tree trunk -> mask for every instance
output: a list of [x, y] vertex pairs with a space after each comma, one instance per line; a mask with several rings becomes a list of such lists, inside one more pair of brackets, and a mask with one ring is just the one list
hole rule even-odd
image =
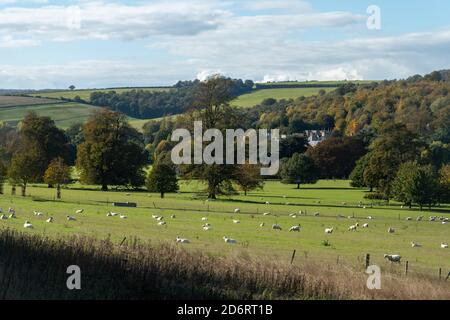
[[101, 191], [108, 191], [108, 187], [106, 183], [102, 183], [102, 186]]
[[3, 194], [4, 192], [4, 187], [3, 183], [0, 183], [0, 194]]
[[61, 187], [58, 183], [57, 188], [57, 199], [61, 199]]
[[297, 184], [297, 189], [300, 189], [300, 184]]
[[21, 187], [21, 193], [22, 197], [25, 197], [26, 195], [26, 184], [23, 184]]
[[11, 195], [15, 196], [16, 194], [16, 186], [14, 185], [12, 185], [11, 191]]
[[244, 195], [247, 196], [247, 190], [244, 190]]
[[164, 197], [164, 192], [162, 192], [160, 194], [162, 200]]

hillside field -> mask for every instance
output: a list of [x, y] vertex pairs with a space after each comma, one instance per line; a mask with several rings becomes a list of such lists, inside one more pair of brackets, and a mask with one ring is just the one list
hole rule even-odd
[[[441, 242], [450, 242], [450, 225], [427, 221], [430, 215], [449, 216], [450, 206], [428, 211], [402, 209], [399, 204], [370, 203], [363, 198], [366, 191], [350, 188], [348, 181], [319, 181], [316, 185], [304, 186], [298, 191], [293, 185], [285, 185], [275, 181], [266, 183], [264, 190], [253, 192], [246, 196], [241, 194], [230, 197], [223, 197], [215, 201], [206, 201], [199, 192], [204, 188], [196, 181], [182, 184], [180, 193], [166, 195], [166, 199], [160, 199], [158, 195], [145, 192], [115, 191], [102, 192], [95, 186], [72, 185], [62, 191], [62, 201], [54, 201], [55, 190], [42, 185], [35, 185], [28, 189], [29, 197], [9, 196], [10, 187], [5, 186], [6, 195], [0, 196], [0, 208], [14, 207], [17, 213], [17, 219], [0, 220], [0, 228], [15, 228], [26, 232], [49, 235], [55, 237], [76, 234], [91, 236], [101, 239], [109, 237], [118, 244], [125, 237], [129, 239], [136, 238], [154, 243], [174, 242], [176, 235], [192, 240], [185, 248], [200, 250], [212, 255], [250, 256], [269, 260], [290, 261], [293, 250], [296, 250], [296, 262], [309, 261], [328, 263], [342, 263], [363, 268], [365, 254], [370, 253], [372, 262], [384, 268], [393, 268], [401, 272], [405, 265], [393, 266], [384, 260], [383, 254], [401, 254], [404, 261], [409, 261], [409, 271], [437, 276], [440, 267], [446, 275], [450, 270], [450, 250], [440, 248]], [[138, 208], [120, 208], [111, 206], [113, 201], [138, 203]], [[369, 229], [359, 229], [355, 232], [348, 231], [348, 227], [356, 223], [369, 223]], [[206, 217], [212, 226], [212, 231], [202, 231], [202, 217]], [[222, 236], [228, 236], [239, 241], [235, 246], [224, 243]], [[151, 215], [162, 215], [167, 224], [161, 227]], [[127, 219], [105, 216], [108, 211], [125, 214]], [[34, 226], [33, 230], [23, 229], [24, 220], [29, 220]], [[290, 226], [301, 224], [301, 232], [288, 232]], [[275, 231], [270, 228], [273, 223], [280, 224], [284, 230]], [[423, 248], [411, 248], [411, 240], [422, 244]], [[334, 227], [334, 234], [325, 234], [323, 229]], [[43, 218], [33, 215], [34, 210], [44, 212]], [[76, 216], [77, 221], [66, 221], [66, 215]], [[52, 224], [44, 222], [50, 215], [56, 220]], [[396, 229], [395, 234], [387, 234], [389, 226]], [[234, 214], [234, 208], [241, 208], [241, 214]], [[424, 215], [424, 221], [416, 221], [418, 215]], [[75, 211], [82, 208], [86, 211], [76, 215]], [[298, 213], [296, 218], [289, 217], [290, 213]], [[240, 219], [240, 224], [233, 223], [233, 219]], [[321, 212], [319, 217], [314, 216], [314, 212]], [[406, 217], [412, 217], [414, 221], [407, 221]], [[329, 241], [329, 246], [324, 246], [324, 241]], [[361, 200], [366, 208], [359, 206]], [[307, 211], [301, 216], [299, 210]], [[370, 215], [374, 220], [366, 219]], [[177, 218], [171, 219], [173, 213]], [[271, 214], [264, 216], [265, 211]], [[265, 226], [259, 227], [263, 221]]]
[[26, 106], [39, 105], [50, 104], [59, 103], [61, 102], [57, 100], [47, 99], [43, 99], [31, 97], [13, 96], [0, 96], [0, 108], [14, 107], [19, 106]]

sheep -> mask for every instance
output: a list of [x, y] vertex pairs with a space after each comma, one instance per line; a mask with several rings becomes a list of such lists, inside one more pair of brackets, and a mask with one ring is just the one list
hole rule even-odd
[[16, 219], [16, 217], [15, 213], [11, 213], [9, 216], [9, 219]]
[[266, 205], [270, 205], [270, 202], [268, 201], [265, 202]]
[[114, 217], [114, 216], [118, 216], [119, 214], [120, 213], [110, 212], [110, 215]]
[[357, 231], [357, 226], [355, 225], [353, 225], [349, 227], [348, 230], [351, 231]]
[[78, 211], [77, 209], [75, 213], [77, 214], [81, 214], [84, 213], [84, 209], [79, 209]]
[[289, 230], [289, 232], [300, 232], [300, 225], [296, 225], [298, 226], [292, 226]]
[[442, 221], [443, 226], [444, 225], [448, 223], [447, 221]]
[[314, 213], [315, 218], [316, 217], [320, 216], [320, 212], [315, 212], [317, 213]]
[[367, 228], [370, 226], [368, 225], [370, 224], [366, 223], [362, 225], [362, 228]]
[[156, 215], [152, 215], [153, 220], [154, 219], [156, 219], [160, 216]]
[[391, 262], [396, 263], [400, 263], [401, 261], [401, 256], [399, 255], [392, 255], [384, 254], [384, 258], [387, 259]]
[[358, 222], [354, 225], [357, 227], [359, 227], [359, 223]]
[[391, 227], [388, 228], [388, 233], [392, 234], [395, 233], [395, 229]]
[[326, 228], [325, 231], [326, 234], [332, 234], [334, 230], [334, 228]]
[[10, 207], [8, 210], [8, 213], [17, 213], [14, 211], [16, 210]]
[[208, 231], [212, 229], [212, 227], [210, 225], [206, 224], [202, 226], [202, 228], [204, 231]]
[[441, 243], [441, 248], [444, 249], [448, 249], [449, 247], [448, 243]]
[[407, 216], [406, 221], [412, 221], [412, 217], [408, 217]]
[[53, 219], [54, 221], [53, 217], [51, 217], [47, 219], [46, 222], [49, 223], [53, 223]]
[[366, 209], [366, 206], [363, 206], [363, 209]]
[[208, 221], [208, 218], [206, 217], [202, 217], [201, 220], [204, 221]]
[[109, 212], [105, 215], [108, 217], [111, 217], [112, 216], [111, 212]]
[[240, 224], [240, 220], [234, 219], [233, 218], [233, 223], [236, 224]]
[[281, 226], [277, 224], [273, 224], [272, 227], [273, 230], [282, 230]]
[[122, 219], [127, 219], [127, 216], [125, 215], [120, 215], [119, 218]]
[[368, 216], [367, 219], [371, 220], [375, 219], [371, 216]]
[[24, 225], [22, 226], [25, 228], [32, 229], [33, 227], [33, 226], [29, 221], [25, 221]]
[[292, 215], [291, 217], [295, 219], [296, 217], [297, 219], [297, 215]]
[[162, 216], [160, 216], [155, 219], [158, 221], [160, 221], [164, 220], [164, 217]]
[[182, 238], [178, 236], [176, 238], [176, 242], [178, 243], [182, 243], [186, 244], [190, 243], [190, 240]]
[[76, 218], [71, 216], [66, 216], [68, 222], [69, 221], [76, 221]]
[[423, 216], [418, 216], [416, 219], [416, 221], [422, 221], [423, 220]]
[[265, 212], [264, 214], [263, 212], [263, 216], [267, 216], [271, 214], [269, 212]]
[[299, 212], [300, 215], [303, 215], [304, 213], [301, 209]]
[[288, 215], [291, 217], [296, 216], [296, 213], [292, 213]]
[[161, 226], [166, 225], [166, 222], [165, 221], [161, 221], [157, 223], [159, 224], [157, 225]]
[[234, 211], [235, 214], [240, 213], [240, 208], [236, 208]]
[[263, 222], [258, 226], [263, 227], [265, 226], [265, 223]]
[[175, 219], [176, 217], [175, 213], [174, 215], [173, 213], [171, 216], [171, 219]]
[[35, 216], [43, 216], [43, 213], [41, 212], [35, 211], [33, 212]]
[[429, 220], [430, 222], [434, 222], [436, 219], [436, 217], [432, 217], [434, 216], [430, 217], [429, 216]]
[[411, 247], [414, 248], [422, 247], [422, 245], [417, 243], [413, 241], [411, 243]]
[[342, 202], [342, 205], [345, 206], [348, 204], [346, 202]]
[[223, 239], [225, 242], [225, 243], [232, 244], [236, 244], [237, 242], [237, 241], [226, 236], [224, 236]]
[[3, 213], [0, 217], [0, 220], [6, 220], [9, 218], [5, 215]]
[[131, 193], [126, 193], [126, 196], [131, 196]]

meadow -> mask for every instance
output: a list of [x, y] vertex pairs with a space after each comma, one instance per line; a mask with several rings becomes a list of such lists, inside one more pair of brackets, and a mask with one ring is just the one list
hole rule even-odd
[[[294, 265], [309, 262], [325, 265], [343, 264], [363, 270], [365, 263], [365, 255], [370, 254], [372, 262], [390, 271], [403, 272], [405, 264], [393, 265], [383, 259], [383, 254], [401, 254], [403, 262], [409, 261], [409, 274], [419, 274], [437, 278], [440, 267], [444, 278], [450, 270], [450, 250], [440, 248], [441, 243], [450, 241], [449, 224], [428, 221], [429, 216], [449, 216], [450, 206], [435, 208], [431, 211], [408, 210], [395, 203], [389, 204], [372, 202], [364, 199], [365, 190], [349, 188], [349, 181], [319, 181], [316, 185], [303, 186], [299, 191], [293, 186], [274, 181], [266, 183], [264, 190], [252, 192], [247, 195], [223, 196], [215, 201], [207, 201], [202, 192], [204, 186], [196, 181], [188, 183], [182, 182], [180, 193], [168, 194], [163, 200], [156, 194], [118, 190], [102, 192], [95, 186], [69, 185], [62, 193], [62, 200], [55, 201], [55, 190], [42, 185], [34, 185], [28, 188], [29, 197], [9, 196], [9, 187], [5, 188], [5, 195], [0, 196], [0, 208], [14, 207], [17, 213], [17, 219], [0, 220], [0, 229], [12, 228], [32, 234], [56, 238], [75, 235], [104, 239], [108, 238], [117, 245], [125, 239], [138, 239], [157, 245], [174, 243], [177, 236], [189, 239], [191, 243], [183, 246], [189, 251], [196, 250], [215, 257], [249, 257], [263, 261], [275, 261], [289, 263], [296, 249]], [[113, 207], [111, 202], [128, 202], [137, 202], [138, 208]], [[347, 228], [356, 223], [369, 223], [369, 228], [351, 232]], [[167, 224], [161, 227], [151, 215], [162, 215]], [[127, 219], [106, 216], [108, 210], [126, 215]], [[203, 217], [213, 226], [211, 231], [202, 231]], [[236, 245], [227, 244], [222, 240], [223, 235], [238, 240]], [[29, 220], [34, 226], [33, 230], [23, 229], [24, 220]], [[289, 232], [289, 227], [300, 224], [301, 232]], [[411, 248], [411, 240], [423, 244], [422, 248]], [[284, 228], [277, 232], [270, 227], [276, 222]], [[324, 234], [324, 228], [334, 227], [334, 234]], [[77, 221], [66, 221], [67, 214], [76, 217]], [[33, 214], [34, 210], [43, 212], [44, 216], [38, 217]], [[395, 234], [387, 234], [389, 226], [396, 229]], [[416, 216], [424, 215], [424, 221], [416, 222]], [[54, 217], [54, 223], [44, 222], [50, 216]], [[77, 209], [85, 209], [83, 214], [75, 214]], [[235, 215], [234, 208], [240, 208], [241, 213]], [[232, 223], [234, 218], [240, 220], [239, 224]], [[296, 218], [289, 217], [293, 213], [298, 213]], [[407, 221], [406, 217], [412, 217], [414, 221]], [[300, 210], [307, 213], [302, 215], [298, 214]], [[367, 216], [372, 216], [374, 220], [368, 220]], [[317, 212], [321, 214], [317, 217], [313, 214]], [[265, 227], [259, 227], [264, 221]], [[271, 215], [264, 216], [267, 211]]]
[[60, 101], [48, 99], [44, 99], [32, 97], [12, 96], [0, 96], [0, 108], [13, 107], [20, 106], [24, 106], [41, 105], [46, 104], [59, 103]]
[[232, 101], [231, 100], [231, 105], [241, 107], [249, 108], [259, 104], [265, 99], [272, 98], [277, 100], [286, 99], [295, 99], [302, 96], [308, 96], [317, 95], [320, 90], [330, 91], [336, 88], [319, 88], [290, 88], [268, 89], [264, 89], [256, 90], [250, 93], [242, 95]]

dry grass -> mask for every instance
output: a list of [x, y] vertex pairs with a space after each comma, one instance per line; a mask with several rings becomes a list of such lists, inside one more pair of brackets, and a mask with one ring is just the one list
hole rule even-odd
[[[298, 266], [264, 261], [257, 261], [248, 256], [230, 257], [212, 257], [200, 252], [192, 253], [174, 244], [169, 244], [156, 246], [142, 243], [135, 239], [118, 246], [107, 239], [102, 241], [78, 236], [67, 238], [53, 239], [36, 235], [30, 235], [10, 230], [0, 231], [0, 298], [7, 299], [240, 299], [450, 299], [450, 284], [425, 278], [405, 277], [393, 274], [383, 275], [382, 290], [372, 291], [368, 290], [365, 285], [367, 275], [342, 265], [327, 266], [310, 263]], [[80, 266], [82, 274], [81, 290], [70, 291], [66, 287], [67, 267], [74, 264]]]

